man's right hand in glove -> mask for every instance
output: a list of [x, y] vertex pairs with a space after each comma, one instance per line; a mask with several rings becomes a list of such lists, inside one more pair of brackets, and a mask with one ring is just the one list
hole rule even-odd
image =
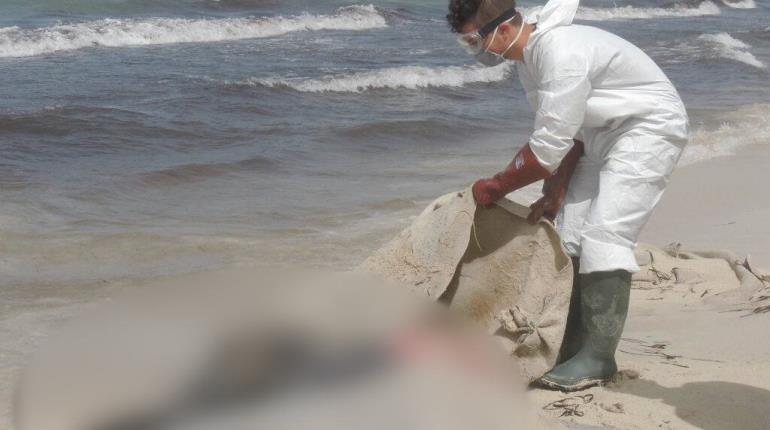
[[534, 225], [543, 217], [553, 222], [557, 214], [562, 207], [568, 191], [569, 183], [576, 167], [578, 161], [584, 152], [584, 146], [583, 142], [575, 140], [575, 144], [568, 154], [563, 160], [556, 172], [551, 176], [545, 179], [543, 187], [543, 197], [530, 206], [531, 212], [528, 218], [528, 222]]

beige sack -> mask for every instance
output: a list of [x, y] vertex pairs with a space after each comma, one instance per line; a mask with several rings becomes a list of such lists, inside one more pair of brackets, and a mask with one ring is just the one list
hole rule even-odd
[[500, 340], [517, 365], [522, 375], [529, 381], [539, 378], [554, 365], [563, 337], [571, 292], [573, 272], [571, 261], [563, 249], [557, 233], [547, 221], [532, 226], [524, 219], [530, 210], [505, 199], [490, 208], [476, 208], [470, 189], [443, 196], [431, 203], [408, 228], [362, 263], [360, 269], [407, 285], [415, 292], [445, 303], [460, 313], [483, 325]]

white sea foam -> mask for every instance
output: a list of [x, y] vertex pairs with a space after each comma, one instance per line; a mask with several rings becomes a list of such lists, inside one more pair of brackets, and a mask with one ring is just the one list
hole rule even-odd
[[752, 9], [756, 8], [756, 4], [754, 0], [722, 0], [722, 3], [731, 8], [740, 9]]
[[704, 1], [696, 7], [679, 6], [668, 8], [638, 8], [630, 6], [607, 8], [580, 7], [575, 18], [584, 20], [597, 21], [629, 19], [639, 19], [662, 18], [691, 17], [715, 15], [719, 15], [721, 12], [718, 6], [714, 3], [710, 1]]
[[64, 24], [34, 29], [21, 29], [17, 27], [0, 28], [0, 57], [27, 57], [94, 46], [118, 47], [183, 43], [197, 43], [269, 37], [300, 31], [335, 30], [362, 30], [387, 27], [386, 19], [372, 6], [352, 6], [339, 9], [334, 15], [314, 15], [306, 14], [290, 17], [210, 19], [149, 18], [145, 19], [108, 19], [72, 24]]
[[704, 34], [699, 36], [699, 39], [707, 42], [715, 46], [720, 56], [747, 64], [760, 69], [766, 68], [765, 64], [756, 58], [752, 53], [748, 51], [752, 46], [740, 40], [733, 38], [729, 33], [716, 33], [714, 34]]
[[718, 157], [734, 155], [742, 146], [757, 144], [770, 144], [770, 105], [755, 105], [738, 109], [730, 113], [728, 118], [717, 129], [703, 129], [694, 131], [690, 137], [690, 142], [685, 151], [679, 165], [688, 165]]
[[508, 65], [502, 65], [490, 68], [475, 66], [462, 67], [456, 66], [432, 68], [419, 66], [409, 66], [383, 69], [333, 77], [327, 77], [319, 79], [293, 79], [273, 78], [263, 79], [253, 78], [229, 84], [275, 87], [288, 87], [297, 91], [314, 93], [323, 92], [337, 92], [356, 93], [374, 89], [414, 89], [432, 87], [460, 87], [469, 84], [501, 81], [509, 77], [511, 71]]

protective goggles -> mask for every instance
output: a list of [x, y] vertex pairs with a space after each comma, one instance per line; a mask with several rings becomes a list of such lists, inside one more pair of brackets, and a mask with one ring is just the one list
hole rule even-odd
[[458, 42], [470, 55], [475, 55], [482, 51], [484, 47], [484, 39], [491, 33], [501, 24], [510, 20], [516, 16], [517, 12], [515, 8], [511, 8], [503, 13], [495, 19], [486, 24], [477, 31], [468, 33], [461, 34], [458, 38]]

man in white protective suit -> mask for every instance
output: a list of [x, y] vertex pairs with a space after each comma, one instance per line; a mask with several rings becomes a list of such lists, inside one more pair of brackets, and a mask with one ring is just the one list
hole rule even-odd
[[617, 371], [615, 355], [628, 312], [631, 274], [639, 270], [634, 254], [637, 239], [663, 192], [688, 140], [688, 118], [679, 94], [660, 68], [640, 49], [620, 37], [597, 28], [573, 24], [579, 0], [552, 0], [526, 18], [516, 11], [515, 0], [450, 0], [447, 18], [460, 43], [482, 63], [491, 66], [515, 60], [520, 80], [535, 113], [534, 133], [506, 169], [492, 177], [475, 182], [473, 195], [479, 205], [490, 205], [515, 190], [544, 178], [543, 197], [532, 206], [531, 223], [545, 217], [555, 222], [567, 251], [574, 259], [576, 274], [566, 333], [556, 366], [538, 381], [543, 386], [572, 392], [609, 381]]

